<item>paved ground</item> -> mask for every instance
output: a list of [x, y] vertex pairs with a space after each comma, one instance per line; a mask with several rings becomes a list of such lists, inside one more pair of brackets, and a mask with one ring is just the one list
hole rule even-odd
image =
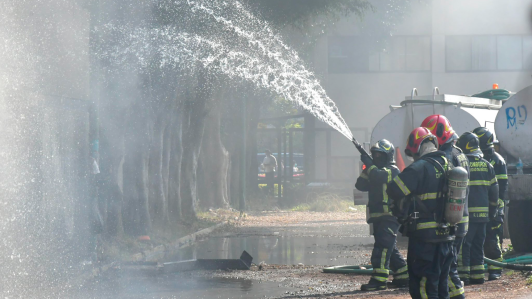
[[[322, 272], [323, 266], [309, 265], [279, 265], [262, 263], [248, 271], [238, 271], [194, 272], [192, 276], [250, 279], [266, 282], [276, 282], [281, 289], [287, 287], [295, 290], [286, 292], [281, 298], [410, 298], [406, 289], [391, 289], [383, 291], [365, 293], [359, 292], [360, 285], [367, 282], [368, 276], [335, 274], [327, 274]], [[369, 230], [365, 222], [365, 215], [361, 208], [350, 213], [344, 212], [287, 212], [283, 211], [250, 213], [232, 229], [218, 233], [222, 237], [239, 236], [269, 236], [273, 235], [314, 237], [323, 239], [345, 237], [353, 238], [353, 244], [359, 238], [367, 239]], [[466, 286], [466, 297], [471, 298], [532, 298], [532, 292], [527, 283], [525, 273], [507, 271], [501, 280], [487, 283], [481, 286]], [[356, 261], [362, 264], [368, 264], [372, 246], [346, 246], [338, 251], [338, 257], [349, 257], [351, 261]], [[399, 249], [404, 253], [406, 243], [399, 243]]]

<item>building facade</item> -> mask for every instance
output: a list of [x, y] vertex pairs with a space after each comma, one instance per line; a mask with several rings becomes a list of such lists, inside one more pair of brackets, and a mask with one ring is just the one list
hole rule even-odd
[[[368, 142], [363, 132], [370, 132], [380, 119], [388, 113], [390, 105], [397, 105], [416, 88], [421, 96], [432, 94], [434, 87], [438, 87], [441, 93], [464, 95], [470, 95], [490, 89], [495, 82], [502, 88], [516, 92], [531, 84], [532, 58], [532, 28], [530, 18], [531, 5], [529, 1], [511, 0], [503, 3], [494, 0], [480, 1], [471, 0], [455, 1], [430, 0], [414, 2], [402, 21], [393, 28], [393, 35], [384, 37], [368, 34], [361, 30], [362, 21], [355, 16], [342, 20], [318, 41], [314, 54], [314, 62], [318, 76], [331, 99], [336, 102], [339, 110], [349, 126], [357, 129], [354, 136]], [[338, 134], [333, 132], [330, 147], [333, 151], [329, 156], [321, 149], [325, 140], [316, 134], [316, 179], [329, 167], [329, 172], [352, 174], [349, 169], [358, 168], [358, 154], [349, 141]], [[331, 170], [338, 159], [349, 162]], [[316, 121], [316, 127], [326, 126]], [[369, 14], [364, 17], [368, 19], [376, 16]], [[383, 13], [377, 10], [375, 14]]]

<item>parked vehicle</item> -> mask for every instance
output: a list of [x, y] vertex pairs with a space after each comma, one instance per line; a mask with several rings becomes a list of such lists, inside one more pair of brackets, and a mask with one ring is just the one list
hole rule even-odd
[[509, 206], [507, 216], [510, 236], [514, 250], [518, 252], [532, 252], [532, 144], [532, 119], [528, 121], [528, 110], [532, 111], [532, 85], [515, 94], [503, 104], [495, 120], [495, 132], [500, 144], [500, 151], [506, 159], [508, 167], [508, 191], [507, 198], [509, 201]]
[[[493, 130], [493, 124], [502, 103], [500, 100], [494, 100], [483, 98], [445, 94], [438, 94], [436, 87], [432, 95], [426, 96], [417, 96], [417, 91], [413, 91], [411, 96], [407, 96], [403, 102], [398, 106], [390, 106], [391, 111], [379, 121], [372, 132], [371, 139], [372, 144], [383, 138], [387, 139], [394, 144], [396, 151], [400, 151], [404, 158], [404, 151], [408, 136], [413, 129], [419, 126], [426, 117], [433, 114], [440, 114], [444, 115], [448, 118], [457, 134], [459, 135], [466, 131], [470, 131], [479, 126], [485, 126]], [[408, 166], [411, 162], [405, 159], [405, 164]]]
[[[293, 170], [293, 179], [302, 179], [304, 176], [304, 155], [301, 153], [292, 153], [293, 166], [292, 164]], [[258, 179], [260, 180], [265, 178], [265, 174], [262, 165], [265, 155], [265, 153], [257, 153], [258, 171]], [[275, 177], [277, 177], [280, 170], [284, 175], [284, 167], [285, 167], [283, 159], [283, 155], [281, 153], [280, 159], [278, 153], [271, 153], [276, 158], [278, 165], [278, 169], [276, 170]], [[286, 162], [289, 158], [288, 152], [286, 155]]]

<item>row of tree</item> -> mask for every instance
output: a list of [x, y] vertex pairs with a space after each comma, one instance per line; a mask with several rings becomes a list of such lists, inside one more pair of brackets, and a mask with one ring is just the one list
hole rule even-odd
[[[261, 108], [270, 103], [272, 97], [269, 91], [259, 89], [251, 83], [214, 72], [200, 63], [163, 65], [164, 53], [158, 53], [157, 38], [145, 47], [155, 48], [148, 56], [149, 60], [138, 63], [137, 53], [128, 61], [116, 64], [111, 55], [101, 56], [100, 52], [124, 51], [129, 43], [119, 43], [120, 37], [98, 29], [107, 26], [123, 29], [148, 28], [170, 28], [209, 37], [217, 36], [221, 43], [236, 43], [245, 53], [246, 47], [238, 37], [219, 28], [219, 23], [209, 16], [201, 17], [202, 12], [192, 10], [187, 4], [177, 1], [165, 0], [156, 2], [124, 5], [119, 1], [94, 4], [91, 8], [92, 28], [91, 39], [92, 63], [92, 98], [99, 102], [100, 152], [101, 175], [99, 188], [106, 234], [114, 235], [124, 232], [134, 235], [149, 234], [153, 226], [160, 228], [168, 227], [173, 220], [188, 223], [196, 221], [196, 207], [213, 208], [236, 206], [242, 194], [240, 174], [244, 154], [248, 170], [247, 183], [251, 192], [256, 188], [256, 130]], [[289, 27], [299, 38], [298, 50], [307, 50], [322, 30], [340, 17], [354, 13], [360, 15], [372, 6], [365, 0], [296, 0], [290, 1], [248, 0], [242, 2], [246, 12], [250, 12], [272, 25], [275, 31], [282, 31]], [[226, 9], [222, 15], [236, 24], [240, 23], [237, 12]], [[248, 147], [241, 146], [245, 134]]]

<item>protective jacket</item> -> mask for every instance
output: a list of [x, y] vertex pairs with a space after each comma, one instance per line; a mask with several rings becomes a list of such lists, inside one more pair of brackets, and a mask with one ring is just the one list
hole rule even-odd
[[469, 196], [468, 200], [469, 218], [469, 222], [488, 222], [490, 218], [494, 218], [498, 204], [499, 188], [493, 166], [486, 160], [478, 156], [468, 155], [470, 167]]
[[429, 159], [433, 159], [446, 169], [448, 164], [445, 153], [441, 151], [437, 151], [425, 155], [420, 159], [413, 163], [397, 176], [393, 180], [388, 186], [387, 193], [392, 200], [398, 201], [406, 196], [409, 203], [407, 212], [409, 216], [405, 222], [406, 235], [410, 238], [418, 239], [423, 242], [444, 242], [454, 240], [454, 236], [450, 234], [450, 229], [439, 225], [444, 209], [444, 201], [442, 197], [438, 197], [445, 181], [445, 174], [443, 170], [433, 164]]
[[499, 187], [498, 210], [496, 221], [502, 223], [504, 215], [504, 203], [506, 195], [508, 180], [506, 163], [503, 157], [492, 149], [484, 151], [484, 159], [490, 162], [494, 169], [495, 173], [498, 183]]
[[[470, 171], [469, 166], [469, 162], [467, 156], [463, 153], [461, 149], [450, 143], [448, 143], [441, 146], [440, 150], [446, 152], [446, 158], [456, 167], [460, 166], [466, 169], [469, 174]], [[456, 237], [463, 237], [467, 234], [469, 218], [468, 203], [469, 186], [466, 194], [463, 218], [456, 226], [455, 233]]]
[[364, 170], [357, 180], [355, 187], [361, 191], [368, 191], [368, 196], [369, 200], [368, 202], [369, 214], [368, 223], [372, 223], [376, 220], [381, 220], [388, 219], [395, 220], [395, 218], [392, 214], [389, 205], [388, 195], [386, 191], [388, 183], [390, 183], [394, 177], [398, 175], [400, 171], [394, 164], [389, 164], [388, 166], [380, 169], [374, 165]]

